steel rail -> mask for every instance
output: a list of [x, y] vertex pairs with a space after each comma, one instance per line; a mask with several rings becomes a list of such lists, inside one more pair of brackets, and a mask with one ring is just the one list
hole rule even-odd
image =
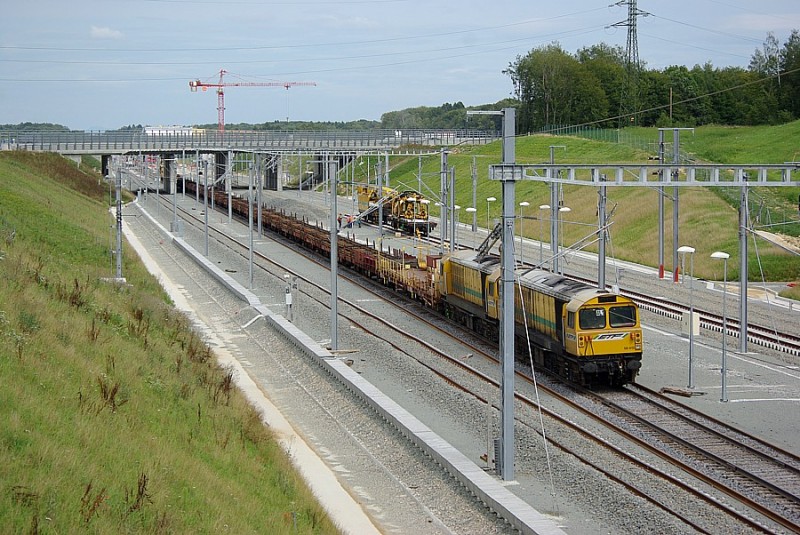
[[[576, 424], [543, 407], [544, 413], [595, 442], [623, 456], [631, 462], [636, 463], [638, 467], [650, 473], [656, 473], [660, 477], [688, 492], [714, 507], [719, 508], [742, 523], [760, 531], [767, 531], [760, 523], [719, 502], [670, 475], [662, 472], [628, 454], [599, 437], [594, 436]], [[378, 315], [371, 313], [359, 305], [340, 298], [342, 302], [375, 320], [380, 322], [396, 332], [420, 344], [456, 366], [497, 387], [497, 382], [474, 368], [436, 348], [427, 342], [386, 321]], [[638, 488], [623, 481], [617, 476], [588, 459], [579, 455], [560, 444], [554, 442], [557, 446], [599, 470], [607, 476], [623, 485], [632, 492], [647, 499], [656, 506], [666, 511], [702, 532], [709, 532], [691, 520], [675, 513], [670, 507], [647, 495], [647, 491]], [[488, 402], [485, 398], [456, 383], [452, 378], [411, 356], [411, 357], [450, 384], [474, 396], [483, 403]], [[309, 284], [324, 292], [329, 291], [321, 285], [303, 277], [293, 270], [258, 253], [260, 260], [268, 262], [291, 274], [302, 278]], [[674, 460], [649, 447], [624, 430], [616, 429], [614, 430], [635, 443], [672, 462]], [[549, 389], [545, 388], [548, 392], [574, 408], [595, 419], [598, 416], [584, 410], [570, 400]], [[215, 233], [226, 238], [230, 242], [236, 243], [240, 250], [246, 250], [248, 245], [214, 228]], [[444, 329], [424, 318], [419, 318], [433, 328], [447, 335], [455, 338], [449, 330]], [[517, 393], [515, 397], [532, 408], [540, 408], [535, 402]], [[374, 334], [372, 330], [348, 317], [348, 319], [365, 331]], [[490, 359], [497, 360], [473, 345], [474, 351]], [[408, 313], [408, 307], [389, 301], [394, 306]], [[408, 355], [407, 350], [388, 341], [393, 347]], [[310, 296], [325, 306], [329, 305], [328, 301]], [[181, 210], [199, 223], [199, 218], [182, 209]], [[518, 372], [518, 376], [530, 380], [528, 376]], [[311, 259], [319, 265], [324, 266], [327, 264]], [[531, 426], [523, 421], [522, 425]], [[239, 252], [243, 257], [244, 253]]]

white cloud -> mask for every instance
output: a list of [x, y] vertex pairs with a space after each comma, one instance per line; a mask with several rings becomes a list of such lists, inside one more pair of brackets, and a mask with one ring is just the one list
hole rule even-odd
[[123, 37], [122, 32], [106, 27], [100, 27], [92, 26], [90, 33], [92, 38], [97, 39], [119, 39]]

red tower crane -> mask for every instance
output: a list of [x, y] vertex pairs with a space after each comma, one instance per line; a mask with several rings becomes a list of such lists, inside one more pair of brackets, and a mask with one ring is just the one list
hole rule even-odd
[[189, 81], [189, 87], [192, 92], [196, 92], [200, 87], [202, 91], [206, 91], [210, 88], [217, 88], [218, 102], [218, 128], [219, 132], [223, 132], [225, 123], [224, 118], [224, 87], [284, 87], [288, 90], [292, 86], [316, 86], [316, 82], [223, 82], [224, 75], [229, 72], [222, 69], [219, 72], [219, 81], [216, 83], [209, 83], [199, 80]]

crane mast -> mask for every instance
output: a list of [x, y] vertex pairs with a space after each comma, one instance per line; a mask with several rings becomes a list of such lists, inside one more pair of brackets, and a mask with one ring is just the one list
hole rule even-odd
[[219, 72], [219, 79], [217, 83], [211, 83], [198, 80], [189, 81], [190, 92], [197, 92], [198, 88], [205, 92], [210, 88], [216, 88], [218, 104], [217, 106], [218, 116], [218, 131], [223, 133], [225, 124], [224, 113], [225, 109], [224, 100], [224, 87], [283, 87], [288, 90], [290, 87], [299, 86], [316, 86], [316, 82], [296, 82], [292, 81], [268, 82], [224, 82], [224, 75], [229, 72], [221, 68]]

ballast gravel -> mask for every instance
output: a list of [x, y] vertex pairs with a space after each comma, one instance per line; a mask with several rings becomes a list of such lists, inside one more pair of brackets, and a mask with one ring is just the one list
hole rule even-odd
[[[148, 246], [166, 256], [162, 264], [191, 297], [198, 315], [217, 331], [227, 333], [226, 339], [245, 367], [271, 399], [316, 449], [386, 533], [509, 533], [515, 531], [480, 504], [440, 468], [289, 343], [259, 321], [244, 329], [253, 313], [183, 256], [168, 246], [143, 217], [133, 217], [125, 220]], [[643, 533], [694, 533], [693, 529], [557, 448], [550, 441], [572, 448], [604, 467], [617, 467], [618, 477], [661, 497], [665, 508], [691, 514], [697, 523], [719, 532], [748, 533], [746, 529], [636, 469], [618, 457], [545, 419], [548, 447], [542, 439], [538, 414], [527, 414], [520, 407], [516, 429], [516, 481], [508, 487], [570, 533], [602, 534]], [[498, 412], [433, 375], [424, 365], [441, 366], [440, 359], [429, 350], [408, 343], [345, 306], [340, 308], [339, 347], [347, 349], [355, 370], [481, 466], [489, 448], [488, 437], [498, 436]], [[329, 340], [329, 309], [312, 298], [296, 295], [293, 310], [295, 324], [322, 344]], [[279, 268], [270, 273], [258, 271], [253, 291], [277, 312], [282, 314], [285, 284]], [[212, 242], [210, 256], [222, 268], [247, 286], [247, 259]], [[449, 354], [469, 356], [469, 349], [417, 325], [418, 334]], [[274, 256], [300, 270], [302, 259], [262, 238], [256, 247], [268, 247]], [[186, 224], [184, 238], [198, 250], [203, 250], [203, 233]], [[473, 379], [472, 387], [487, 399], [497, 399], [497, 392]], [[364, 297], [345, 284], [340, 284], [341, 297], [358, 301]], [[324, 273], [308, 266], [310, 278], [325, 281]], [[371, 327], [369, 333], [347, 321], [348, 317]], [[380, 338], [391, 339], [405, 351], [398, 351]], [[212, 214], [219, 226], [229, 227], [225, 219]], [[169, 214], [162, 210], [162, 225], [169, 227]], [[233, 222], [237, 232], [246, 234], [247, 229]], [[290, 203], [298, 211], [304, 204]], [[311, 296], [318, 290], [304, 288]], [[397, 322], [412, 321], [398, 316]], [[153, 204], [149, 212], [157, 216]]]

